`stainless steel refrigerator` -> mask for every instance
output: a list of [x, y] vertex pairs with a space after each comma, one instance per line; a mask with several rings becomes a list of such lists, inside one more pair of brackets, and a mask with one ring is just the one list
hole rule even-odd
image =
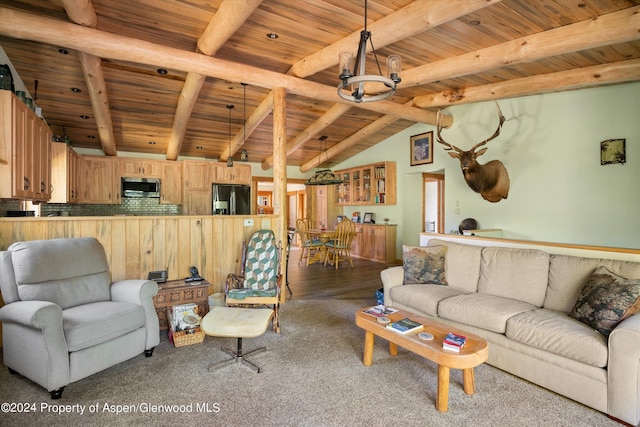
[[212, 215], [249, 215], [251, 212], [251, 195], [250, 186], [245, 185], [223, 184], [212, 184]]

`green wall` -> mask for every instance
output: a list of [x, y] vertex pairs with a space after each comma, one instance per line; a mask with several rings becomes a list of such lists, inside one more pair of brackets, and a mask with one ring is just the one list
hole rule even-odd
[[[403, 244], [417, 245], [422, 227], [422, 172], [445, 172], [445, 231], [456, 230], [462, 219], [473, 216], [484, 229], [500, 228], [505, 238], [618, 247], [640, 248], [640, 118], [640, 83], [635, 83], [503, 100], [498, 102], [506, 119], [501, 135], [488, 144], [489, 151], [479, 158], [482, 164], [494, 159], [502, 160], [509, 173], [511, 185], [508, 199], [491, 204], [468, 188], [462, 176], [458, 160], [448, 156], [441, 145], [435, 143], [433, 164], [410, 167], [409, 136], [436, 129], [432, 126], [417, 124], [367, 150], [361, 154], [334, 167], [340, 169], [387, 160], [397, 161], [398, 201], [397, 206], [344, 208], [346, 215], [355, 210], [372, 211], [379, 222], [385, 217], [398, 224], [398, 256]], [[454, 117], [454, 125], [442, 133], [447, 141], [465, 150], [492, 134], [497, 124], [497, 112], [493, 101], [449, 107], [446, 112]], [[627, 164], [600, 165], [600, 142], [612, 138], [626, 138]]]

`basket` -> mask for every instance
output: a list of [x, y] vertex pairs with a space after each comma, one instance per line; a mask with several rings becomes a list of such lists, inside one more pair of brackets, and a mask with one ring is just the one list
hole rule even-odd
[[205, 335], [204, 331], [200, 327], [196, 327], [193, 333], [187, 333], [187, 331], [181, 331], [172, 333], [173, 342], [175, 347], [180, 347], [185, 346], [202, 343], [204, 341]]
[[[174, 332], [173, 326], [169, 328], [169, 340], [173, 342], [175, 347], [179, 347], [202, 343], [204, 341], [205, 335], [204, 331], [199, 326], [192, 330], [186, 331], [186, 330]], [[167, 317], [169, 325], [172, 325], [173, 325], [172, 318], [171, 310], [167, 308]]]

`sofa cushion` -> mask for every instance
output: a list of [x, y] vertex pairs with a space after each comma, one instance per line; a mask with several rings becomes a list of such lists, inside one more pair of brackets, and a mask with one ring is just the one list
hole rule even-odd
[[507, 322], [506, 336], [515, 341], [600, 368], [607, 366], [608, 356], [607, 340], [603, 335], [598, 333], [588, 326], [566, 315], [565, 313], [546, 309], [537, 309], [512, 316]]
[[109, 341], [145, 326], [145, 316], [143, 307], [135, 304], [122, 302], [99, 302], [82, 305], [63, 310], [63, 328], [69, 351], [76, 351]]
[[485, 294], [473, 293], [450, 297], [441, 301], [438, 305], [438, 316], [443, 318], [490, 331], [502, 334], [506, 331], [506, 324], [508, 319], [518, 314], [536, 309], [534, 305], [520, 301]]
[[438, 304], [444, 299], [461, 294], [468, 293], [464, 290], [450, 286], [445, 286], [430, 284], [412, 284], [414, 285], [397, 286], [390, 289], [391, 300], [406, 307], [413, 308], [423, 313], [434, 316], [438, 316]]
[[543, 307], [568, 313], [572, 310], [584, 285], [598, 267], [603, 266], [613, 273], [623, 277], [640, 277], [640, 262], [580, 257], [565, 255], [550, 255], [549, 282]]
[[447, 285], [445, 274], [445, 261], [446, 247], [416, 247], [403, 245], [403, 254], [404, 284], [420, 284], [429, 283], [439, 285]]
[[483, 246], [469, 245], [435, 239], [431, 239], [428, 243], [429, 247], [434, 246], [447, 246], [447, 255], [445, 258], [445, 272], [448, 285], [452, 286], [472, 292], [477, 292], [478, 283], [480, 272], [480, 265]]
[[85, 303], [110, 300], [110, 272], [104, 249], [95, 238], [67, 238], [63, 239], [39, 240], [13, 243], [8, 249], [11, 254], [18, 294], [21, 300], [38, 300], [56, 303], [64, 309]]
[[582, 289], [575, 306], [569, 315], [574, 318], [592, 327], [607, 337], [618, 323], [640, 310], [640, 279], [629, 280], [613, 273], [604, 267], [599, 267]]
[[477, 292], [525, 302], [539, 307], [543, 305], [547, 287], [549, 267], [549, 254], [540, 250], [530, 249], [522, 249], [499, 247], [485, 247], [482, 252], [482, 258]]

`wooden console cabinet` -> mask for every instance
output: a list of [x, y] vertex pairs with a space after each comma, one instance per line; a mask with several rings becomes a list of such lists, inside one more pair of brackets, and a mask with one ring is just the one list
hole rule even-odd
[[190, 303], [196, 303], [199, 309], [199, 313], [202, 317], [208, 313], [208, 306], [209, 282], [205, 281], [199, 282], [187, 283], [183, 280], [172, 280], [158, 285], [159, 287], [158, 293], [153, 299], [159, 321], [160, 330], [165, 330], [169, 329], [167, 317], [167, 309], [175, 305]]
[[397, 225], [383, 225], [365, 224], [357, 223], [356, 228], [357, 234], [352, 243], [351, 254], [360, 258], [368, 259], [373, 261], [382, 262], [389, 264], [396, 264], [396, 245]]

